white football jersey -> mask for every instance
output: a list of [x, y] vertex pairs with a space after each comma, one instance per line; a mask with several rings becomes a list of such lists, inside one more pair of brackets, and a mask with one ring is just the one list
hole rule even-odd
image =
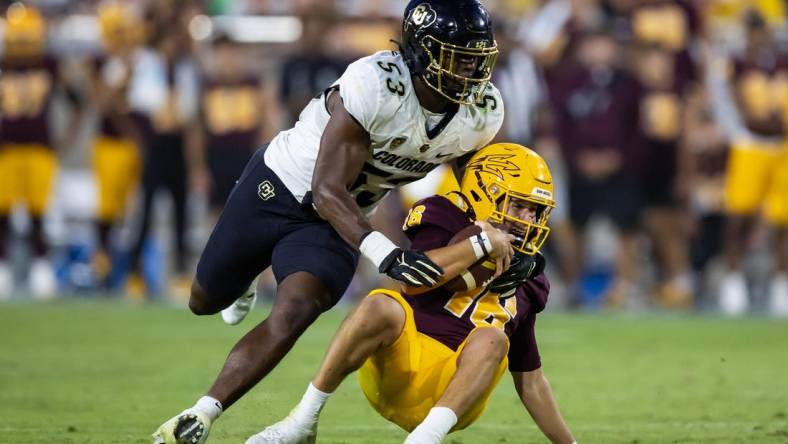
[[[486, 89], [483, 102], [473, 105], [460, 105], [456, 114], [439, 131], [435, 131], [435, 118], [429, 120], [431, 131], [427, 127], [429, 113], [421, 107], [414, 90], [409, 70], [400, 54], [394, 51], [382, 51], [352, 63], [334, 85], [338, 90], [346, 109], [370, 135], [371, 143], [368, 158], [356, 182], [350, 187], [350, 191], [363, 211], [369, 214], [388, 191], [400, 185], [418, 180], [441, 164], [481, 148], [491, 141], [502, 125], [504, 113], [503, 101], [498, 90], [490, 83]], [[323, 131], [329, 119], [323, 93], [310, 102], [302, 112], [294, 128], [279, 133], [271, 142], [265, 154], [265, 162], [278, 176], [300, 203], [311, 188], [312, 177]]]

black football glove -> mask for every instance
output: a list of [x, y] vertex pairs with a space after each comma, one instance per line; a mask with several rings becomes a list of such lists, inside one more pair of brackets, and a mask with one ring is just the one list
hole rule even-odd
[[426, 286], [431, 287], [437, 283], [437, 279], [444, 273], [443, 269], [430, 260], [423, 252], [415, 250], [404, 250], [397, 248], [390, 253], [381, 263], [379, 267], [379, 272], [387, 274], [390, 277], [414, 287]]
[[514, 296], [514, 291], [527, 280], [536, 277], [544, 271], [546, 263], [544, 257], [540, 252], [533, 255], [527, 255], [516, 251], [512, 258], [509, 268], [489, 284], [488, 289], [505, 297]]

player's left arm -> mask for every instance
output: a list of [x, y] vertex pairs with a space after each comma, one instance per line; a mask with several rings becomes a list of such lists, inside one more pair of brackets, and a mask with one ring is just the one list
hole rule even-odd
[[364, 128], [354, 120], [343, 105], [340, 95], [334, 91], [327, 99], [327, 106], [331, 116], [323, 133], [312, 179], [312, 188], [314, 203], [319, 214], [330, 223], [341, 237], [351, 245], [358, 246], [364, 235], [373, 229], [348, 190], [359, 175], [367, 158], [370, 145], [370, 136]]
[[575, 440], [568, 426], [562, 417], [550, 385], [541, 367], [532, 371], [522, 372], [511, 372], [514, 380], [515, 387], [523, 404], [539, 428], [550, 441], [555, 444], [573, 444]]

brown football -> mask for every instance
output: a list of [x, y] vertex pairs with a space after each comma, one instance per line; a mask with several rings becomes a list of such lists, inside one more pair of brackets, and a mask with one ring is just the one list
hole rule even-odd
[[[495, 264], [494, 260], [487, 258], [482, 258], [472, 265], [462, 273], [446, 283], [443, 287], [452, 292], [459, 292], [464, 291], [478, 287], [490, 279], [495, 274]], [[459, 232], [450, 240], [449, 245], [465, 240], [472, 236], [480, 234], [482, 229], [474, 224], [465, 228]], [[472, 286], [468, 286], [469, 281], [472, 275]], [[471, 275], [463, 278], [463, 273], [468, 273]]]

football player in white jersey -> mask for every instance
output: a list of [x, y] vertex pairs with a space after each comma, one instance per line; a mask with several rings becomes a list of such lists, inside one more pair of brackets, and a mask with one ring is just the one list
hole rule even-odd
[[489, 82], [498, 51], [494, 39], [489, 14], [478, 0], [411, 0], [406, 8], [399, 51], [383, 51], [353, 62], [339, 79], [306, 106], [294, 128], [279, 133], [266, 148], [260, 150], [251, 158], [234, 189], [200, 259], [188, 306], [196, 315], [211, 315], [221, 311], [225, 323], [236, 324], [246, 316], [255, 301], [255, 277], [271, 265], [279, 286], [270, 315], [236, 343], [212, 387], [195, 405], [164, 423], [153, 435], [154, 443], [204, 443], [213, 421], [274, 368], [310, 324], [340, 299], [355, 272], [359, 252], [373, 262], [383, 274], [412, 286], [433, 286], [444, 271], [419, 250], [402, 250], [379, 232], [373, 230], [367, 218], [388, 191], [422, 177], [440, 164], [450, 162], [460, 172], [463, 160], [492, 140], [502, 124], [504, 109], [500, 94]]

